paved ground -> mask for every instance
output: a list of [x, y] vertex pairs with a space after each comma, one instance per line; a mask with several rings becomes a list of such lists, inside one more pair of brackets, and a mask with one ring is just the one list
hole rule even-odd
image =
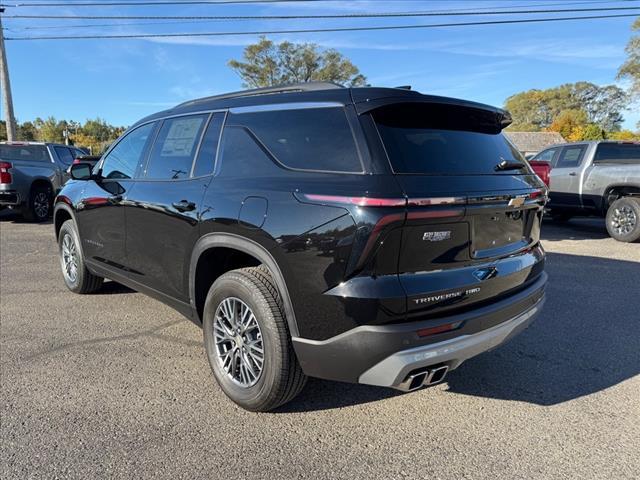
[[0, 268], [1, 316], [0, 349], [1, 397], [0, 478], [39, 478], [158, 477], [169, 478], [544, 478], [619, 479], [640, 477], [640, 244], [626, 245], [608, 239], [600, 220], [572, 221], [567, 227], [544, 224], [550, 282], [545, 312], [533, 326], [508, 345], [470, 361], [449, 376], [446, 384], [404, 395], [385, 389], [312, 380], [298, 400], [273, 414], [248, 414], [227, 401], [212, 379], [202, 348], [200, 330], [160, 303], [111, 283], [95, 296], [76, 296], [63, 287], [50, 225], [23, 224], [10, 216], [0, 215]]

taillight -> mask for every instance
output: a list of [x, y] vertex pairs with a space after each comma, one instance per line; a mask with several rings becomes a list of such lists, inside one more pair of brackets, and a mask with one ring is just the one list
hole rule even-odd
[[75, 158], [72, 163], [74, 164], [78, 164], [81, 163], [81, 159], [77, 158]]
[[541, 167], [543, 168], [542, 169], [540, 177], [544, 183], [548, 186], [549, 186], [550, 176], [550, 171], [551, 169], [549, 165], [545, 165]]
[[0, 184], [8, 184], [12, 183], [12, 176], [10, 172], [8, 170], [12, 168], [12, 164], [8, 162], [0, 162]]
[[406, 198], [377, 198], [358, 196], [360, 197], [311, 194], [301, 194], [303, 199], [311, 202], [323, 204], [338, 204], [353, 205], [363, 207], [405, 207], [407, 203]]

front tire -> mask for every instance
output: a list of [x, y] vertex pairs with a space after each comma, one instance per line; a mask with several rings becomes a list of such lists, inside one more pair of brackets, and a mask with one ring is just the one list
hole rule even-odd
[[203, 315], [204, 342], [208, 359], [217, 382], [228, 397], [241, 407], [251, 411], [270, 411], [291, 400], [300, 393], [306, 382], [306, 377], [302, 371], [294, 352], [280, 294], [267, 269], [261, 266], [230, 271], [218, 278], [211, 287], [206, 299]]
[[79, 237], [74, 224], [73, 220], [67, 220], [62, 224], [58, 238], [60, 261], [64, 280], [66, 285], [72, 292], [80, 294], [85, 294], [97, 291], [101, 286], [103, 282], [103, 278], [92, 274], [86, 267], [81, 249]]
[[617, 241], [626, 242], [633, 242], [640, 239], [640, 198], [630, 197], [622, 197], [612, 203], [607, 212], [606, 219], [606, 225], [609, 235]]

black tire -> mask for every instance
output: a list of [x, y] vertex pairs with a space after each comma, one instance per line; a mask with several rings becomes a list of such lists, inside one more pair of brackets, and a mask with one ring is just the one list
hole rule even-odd
[[[58, 237], [59, 253], [62, 272], [64, 281], [66, 285], [72, 292], [80, 294], [87, 294], [97, 291], [101, 286], [104, 279], [89, 272], [85, 264], [80, 241], [74, 222], [71, 220], [66, 220], [62, 225]], [[67, 264], [65, 261], [65, 254], [64, 249], [69, 245], [65, 242], [70, 242], [73, 246], [75, 250], [74, 258], [76, 263], [75, 274], [71, 275], [67, 269]]]
[[622, 197], [612, 203], [609, 208], [606, 215], [606, 225], [609, 235], [617, 241], [626, 242], [633, 242], [640, 239], [640, 198], [632, 197]]
[[53, 192], [50, 186], [40, 185], [32, 186], [27, 203], [22, 210], [22, 214], [25, 219], [32, 222], [41, 222], [45, 221], [49, 218], [52, 208]]
[[[300, 393], [306, 382], [306, 378], [295, 356], [280, 294], [268, 270], [263, 266], [234, 270], [226, 273], [216, 280], [209, 290], [204, 307], [203, 319], [204, 342], [208, 359], [216, 380], [226, 395], [237, 404], [247, 410], [264, 412], [272, 410], [288, 402]], [[227, 299], [238, 299], [247, 306], [253, 313], [258, 325], [264, 354], [262, 368], [255, 384], [246, 386], [240, 385], [223, 368], [222, 361], [218, 356], [214, 326], [214, 320], [219, 306]]]

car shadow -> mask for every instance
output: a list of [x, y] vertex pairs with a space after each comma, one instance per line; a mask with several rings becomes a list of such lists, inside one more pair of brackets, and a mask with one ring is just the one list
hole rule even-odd
[[609, 238], [604, 219], [600, 218], [575, 218], [565, 222], [560, 222], [554, 221], [545, 217], [542, 233], [542, 240], [549, 240], [553, 241], [560, 240], [588, 240]]
[[22, 224], [45, 225], [43, 226], [51, 225], [54, 221], [50, 218], [43, 222], [32, 222], [25, 220], [23, 216], [17, 212], [9, 209], [4, 209], [0, 211], [0, 222], [14, 223], [17, 224]]
[[[598, 392], [616, 385], [640, 373], [640, 354], [637, 346], [640, 334], [637, 289], [640, 284], [640, 263], [583, 256], [547, 253], [547, 271], [549, 275], [546, 304], [541, 314], [531, 326], [507, 344], [469, 360], [448, 375], [445, 381], [447, 394], [469, 395], [494, 399], [517, 401], [546, 406], [558, 404]], [[280, 408], [276, 412], [300, 412], [331, 409], [377, 401], [403, 394], [389, 389], [315, 380], [310, 380], [305, 390], [295, 401]]]
[[107, 281], [100, 287], [101, 288], [90, 295], [106, 295], [125, 294], [136, 293], [136, 291], [126, 286], [121, 284], [114, 281]]

